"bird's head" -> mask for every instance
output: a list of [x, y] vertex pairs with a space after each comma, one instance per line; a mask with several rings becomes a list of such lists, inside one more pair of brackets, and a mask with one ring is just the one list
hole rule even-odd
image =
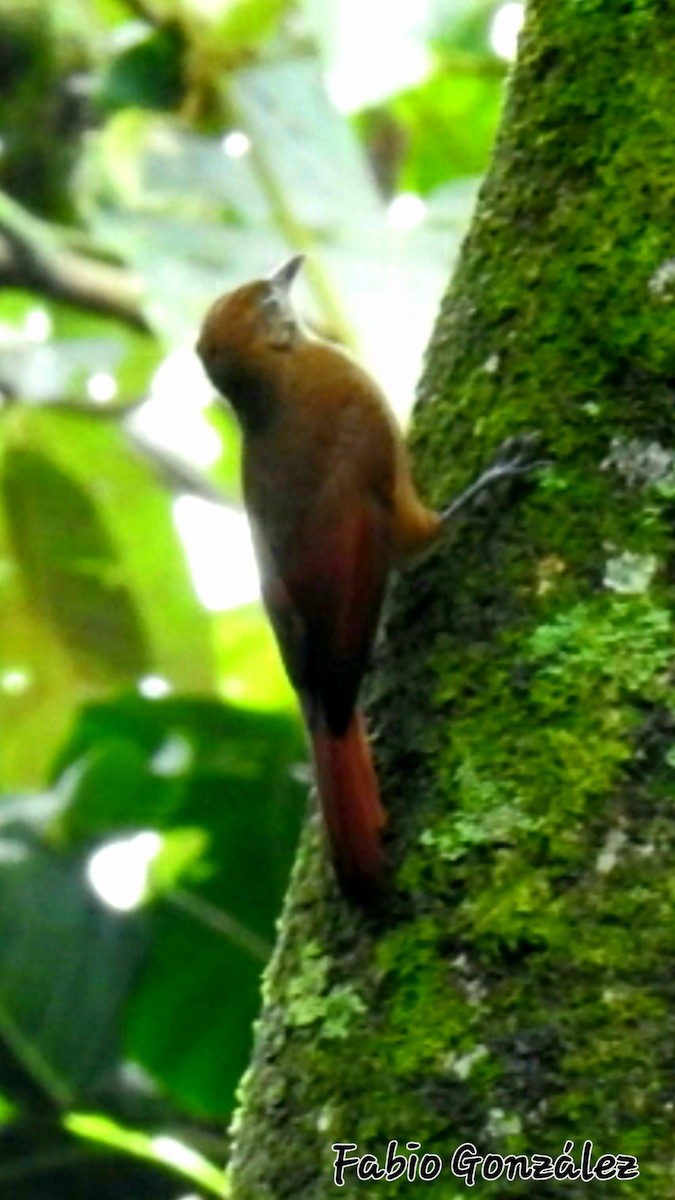
[[219, 391], [229, 396], [239, 377], [272, 369], [279, 355], [291, 350], [302, 334], [290, 300], [290, 288], [303, 262], [303, 255], [296, 255], [265, 279], [252, 282], [224, 295], [213, 304], [206, 316], [196, 346], [197, 353], [210, 380]]

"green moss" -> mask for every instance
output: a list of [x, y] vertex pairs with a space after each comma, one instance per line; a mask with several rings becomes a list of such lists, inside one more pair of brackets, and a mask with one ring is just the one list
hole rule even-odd
[[405, 1078], [422, 1070], [431, 1076], [451, 1072], [456, 1059], [463, 1057], [475, 1047], [476, 1039], [472, 1026], [472, 1006], [453, 967], [439, 952], [444, 932], [432, 920], [424, 919], [416, 924], [414, 940], [410, 936], [410, 928], [391, 934], [383, 940], [378, 949], [377, 962], [382, 972], [384, 1003], [380, 1048], [389, 1063], [393, 1077]]
[[319, 943], [313, 942], [304, 948], [300, 972], [288, 983], [285, 1017], [290, 1026], [300, 1027], [313, 1025], [318, 1027], [317, 1032], [319, 1037], [344, 1039], [348, 1036], [354, 1018], [365, 1011], [365, 1004], [353, 986], [342, 984], [333, 987], [329, 987], [330, 960], [323, 954]]

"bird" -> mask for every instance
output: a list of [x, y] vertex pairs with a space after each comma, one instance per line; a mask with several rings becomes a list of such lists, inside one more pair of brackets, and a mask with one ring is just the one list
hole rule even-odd
[[391, 572], [433, 544], [454, 515], [475, 495], [498, 479], [532, 469], [526, 458], [528, 438], [512, 440], [504, 454], [440, 514], [424, 504], [416, 491], [406, 446], [390, 406], [376, 382], [346, 351], [307, 332], [294, 311], [290, 291], [305, 256], [296, 254], [266, 278], [254, 280], [223, 295], [208, 309], [195, 348], [210, 382], [231, 407], [241, 428], [243, 496], [260, 575], [262, 600], [273, 629], [287, 675], [298, 696], [311, 746], [315, 778], [337, 880], [346, 898], [363, 904], [382, 893], [385, 873], [382, 833], [386, 818], [369, 743], [357, 702]]

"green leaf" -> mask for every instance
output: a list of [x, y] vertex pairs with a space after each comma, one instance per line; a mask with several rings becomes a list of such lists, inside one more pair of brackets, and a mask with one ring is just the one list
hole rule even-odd
[[64, 827], [71, 839], [100, 837], [142, 824], [142, 815], [147, 813], [146, 824], [156, 825], [159, 812], [164, 813], [173, 806], [164, 780], [153, 779], [146, 756], [135, 741], [114, 735], [107, 740], [94, 745], [70, 765], [58, 781], [58, 788], [64, 807], [58, 826], [62, 836]]
[[[135, 679], [148, 668], [167, 678], [176, 689], [212, 691], [215, 687], [208, 618], [197, 602], [171, 515], [169, 496], [157, 484], [149, 468], [129, 447], [122, 430], [113, 422], [92, 422], [76, 414], [42, 411], [21, 413], [21, 433], [43, 459], [48, 457], [56, 472], [67, 473], [81, 492], [95, 500], [96, 519], [105, 532], [112, 555], [112, 583], [130, 598], [144, 639], [144, 654], [134, 659], [113, 641], [106, 640], [107, 628], [92, 629], [92, 645], [98, 636], [104, 641], [98, 654], [106, 663], [110, 660], [112, 678]], [[61, 530], [65, 544], [60, 553], [67, 556], [74, 536]]]
[[8, 682], [0, 691], [3, 724], [12, 728], [12, 737], [0, 741], [1, 772], [6, 786], [23, 788], [40, 783], [78, 703], [106, 684], [133, 681], [147, 669], [167, 678], [174, 687], [209, 692], [216, 690], [209, 619], [196, 599], [172, 517], [169, 498], [144, 462], [127, 445], [124, 434], [115, 421], [98, 421], [64, 412], [11, 408], [4, 420], [9, 470], [4, 486], [8, 503], [0, 503], [0, 675]]
[[252, 604], [221, 614], [216, 621], [216, 648], [219, 666], [220, 690], [224, 698], [235, 704], [267, 710], [285, 710], [293, 713], [297, 712], [297, 700], [283, 669], [278, 649], [268, 620], [259, 604]]
[[185, 41], [182, 30], [177, 25], [164, 27], [154, 31], [125, 50], [112, 60], [104, 73], [97, 99], [104, 110], [113, 112], [127, 106], [159, 110], [170, 110], [178, 107], [183, 97]]
[[[124, 744], [145, 758], [145, 781], [121, 795], [109, 795], [111, 811], [122, 819], [122, 830], [150, 827], [162, 832], [181, 869], [191, 866], [191, 878], [176, 892], [168, 878], [162, 879], [164, 897], [146, 910], [151, 949], [128, 1012], [127, 1053], [142, 1064], [180, 1104], [199, 1114], [223, 1118], [232, 1108], [235, 1086], [249, 1053], [252, 1022], [258, 1009], [259, 977], [265, 942], [271, 944], [299, 832], [304, 788], [293, 778], [292, 766], [304, 756], [297, 724], [285, 716], [172, 697], [154, 702], [130, 695], [115, 703], [87, 708], [56, 766], [57, 778], [110, 747]], [[79, 794], [75, 777], [68, 808], [57, 824], [61, 838], [76, 842], [102, 832], [103, 791], [94, 797], [85, 774]], [[195, 852], [208, 845], [207, 871], [195, 875]], [[162, 774], [174, 761], [178, 775]], [[118, 775], [118, 786], [127, 789], [123, 775]], [[171, 747], [182, 751], [172, 760]]]
[[269, 38], [278, 30], [283, 17], [295, 7], [295, 0], [268, 0], [262, 5], [259, 0], [225, 0], [221, 7], [221, 12], [217, 19], [216, 28], [217, 34], [230, 53], [237, 47], [252, 47]]
[[86, 1096], [117, 1062], [122, 1015], [138, 960], [139, 944], [133, 922], [117, 920], [94, 905], [86, 889], [80, 865], [74, 860], [61, 859], [15, 835], [0, 842], [0, 1036], [43, 1093], [59, 1105], [70, 1104], [76, 1096]]
[[151, 1137], [143, 1132], [125, 1127], [106, 1116], [96, 1113], [74, 1112], [66, 1116], [63, 1123], [66, 1130], [79, 1137], [170, 1168], [186, 1180], [216, 1196], [226, 1197], [228, 1193], [223, 1170], [190, 1147], [174, 1138], [164, 1137]]
[[0, 738], [0, 785], [8, 790], [41, 785], [44, 781], [46, 768], [66, 731], [78, 682], [68, 655], [49, 625], [36, 616], [28, 602], [9, 540], [4, 506], [0, 503], [0, 671], [3, 686], [0, 690], [0, 727], [12, 731], [11, 736]]
[[196, 1116], [224, 1119], [231, 1112], [237, 1085], [250, 1056], [253, 1022], [259, 1009], [260, 963], [234, 944], [188, 914], [165, 905], [151, 913], [152, 950], [130, 1010], [127, 1028], [126, 1052], [152, 1074], [180, 1107]]
[[454, 0], [453, 5], [441, 4], [436, 7], [433, 35], [433, 45], [451, 53], [459, 51], [475, 55], [478, 63], [489, 63], [493, 56], [489, 43], [490, 25], [498, 4], [493, 0]]
[[[39, 1119], [23, 1119], [21, 1114], [2, 1131], [2, 1155], [0, 1159], [0, 1193], [9, 1200], [61, 1200], [65, 1197], [83, 1200], [124, 1200], [142, 1197], [146, 1200], [173, 1200], [191, 1183], [193, 1196], [201, 1197], [210, 1177], [215, 1185], [218, 1170], [184, 1143], [162, 1134], [167, 1125], [159, 1125], [159, 1132], [131, 1128], [130, 1120], [124, 1125], [101, 1113], [72, 1112], [59, 1119], [51, 1114], [39, 1113]], [[224, 1196], [221, 1171], [221, 1187], [214, 1194]], [[175, 1123], [173, 1114], [168, 1121]]]
[[[211, 876], [207, 889], [210, 898], [232, 911], [262, 937], [271, 937], [298, 833], [303, 787], [295, 780], [293, 768], [305, 755], [298, 723], [285, 714], [240, 709], [213, 701], [174, 697], [151, 701], [131, 693], [111, 703], [89, 705], [83, 710], [69, 740], [57, 757], [51, 777], [62, 793], [67, 779], [67, 805], [58, 822], [61, 836], [74, 842], [133, 828], [153, 828], [163, 831], [186, 827], [208, 830], [211, 852], [219, 873]], [[264, 868], [250, 897], [247, 884], [256, 864]]]
[[468, 71], [459, 75], [445, 72], [432, 76], [421, 85], [401, 94], [392, 101], [391, 110], [410, 141], [400, 181], [401, 188], [425, 194], [452, 179], [476, 176], [483, 173], [487, 165], [500, 114], [503, 95], [503, 82], [499, 77]]
[[83, 668], [98, 667], [119, 678], [136, 678], [148, 665], [147, 642], [133, 597], [122, 580], [117, 549], [90, 496], [76, 480], [36, 449], [18, 446], [6, 449], [1, 487], [11, 538], [28, 593]]
[[4, 1095], [0, 1094], [0, 1128], [5, 1125], [16, 1115], [16, 1111], [15, 1107]]
[[175, 892], [179, 883], [185, 882], [186, 876], [194, 881], [205, 874], [204, 859], [209, 837], [204, 829], [174, 829], [163, 834], [161, 848], [150, 864], [148, 885], [149, 895], [157, 897], [167, 893]]

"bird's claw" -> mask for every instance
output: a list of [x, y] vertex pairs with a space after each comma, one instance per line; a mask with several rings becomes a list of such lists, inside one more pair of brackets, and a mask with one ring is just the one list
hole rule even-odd
[[534, 455], [542, 440], [542, 434], [536, 430], [523, 434], [513, 435], [505, 440], [498, 449], [486, 474], [490, 471], [495, 471], [495, 477], [506, 477], [530, 472], [543, 469], [551, 465], [551, 460], [535, 458]]
[[534, 453], [541, 440], [541, 434], [536, 431], [510, 437], [502, 443], [488, 468], [441, 513], [442, 520], [447, 523], [471, 502], [498, 482], [534, 472], [550, 465], [550, 460], [534, 458]]

